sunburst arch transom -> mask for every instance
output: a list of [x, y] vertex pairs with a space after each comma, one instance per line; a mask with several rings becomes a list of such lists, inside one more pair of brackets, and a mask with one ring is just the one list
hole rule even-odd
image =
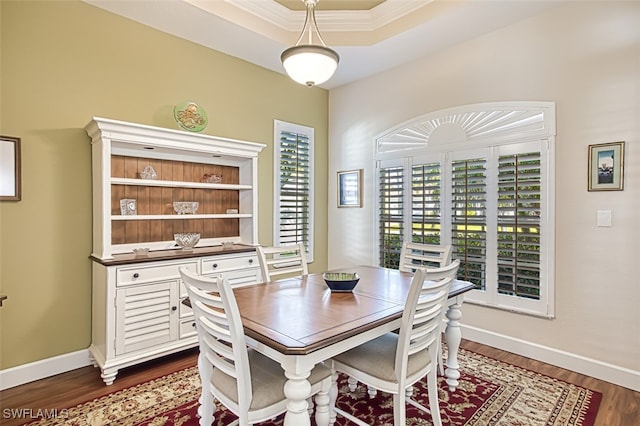
[[517, 140], [538, 139], [555, 135], [555, 102], [499, 102], [463, 106], [438, 111], [415, 118], [390, 129], [376, 139], [378, 154], [391, 152], [426, 148], [448, 144], [472, 143], [476, 145], [492, 144]]

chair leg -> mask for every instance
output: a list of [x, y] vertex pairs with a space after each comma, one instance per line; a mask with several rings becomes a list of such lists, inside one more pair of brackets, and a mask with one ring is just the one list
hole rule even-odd
[[439, 408], [439, 402], [436, 370], [432, 369], [427, 376], [427, 384], [429, 404], [429, 409], [431, 413], [432, 418], [432, 422], [434, 426], [442, 426], [442, 422], [440, 413]]
[[348, 377], [348, 385], [351, 392], [353, 392], [356, 390], [357, 386], [357, 380], [352, 377]]
[[333, 386], [333, 377], [331, 382], [323, 382], [321, 389], [317, 394], [315, 398], [315, 417], [316, 425], [323, 425], [330, 424], [332, 408], [330, 405], [331, 403], [331, 394]]
[[377, 393], [377, 389], [371, 386], [367, 386], [368, 391], [369, 399], [372, 399], [376, 397]]
[[405, 391], [405, 396], [408, 400], [409, 399], [413, 396], [413, 392], [414, 388], [413, 386], [408, 386]]
[[398, 393], [394, 394], [393, 397], [394, 422], [394, 426], [406, 425], [406, 407], [405, 394], [402, 389], [398, 389]]
[[198, 414], [200, 418], [199, 422], [200, 426], [210, 426], [214, 420], [214, 414], [216, 409], [214, 397], [209, 391], [205, 391], [201, 396], [200, 401], [200, 406], [198, 410]]
[[442, 346], [442, 341], [441, 337], [438, 341], [437, 350], [436, 348], [437, 357], [438, 371], [441, 377], [445, 375], [444, 369], [443, 353]]
[[202, 384], [202, 392], [199, 401], [200, 405], [197, 411], [200, 418], [199, 422], [201, 426], [210, 426], [214, 419], [214, 413], [216, 409], [214, 397], [209, 388], [209, 379], [212, 373], [212, 365], [206, 361], [202, 352], [200, 352], [198, 359], [198, 368]]
[[337, 387], [338, 372], [332, 369], [331, 384], [329, 395], [329, 425], [334, 425], [337, 415], [335, 409], [336, 402], [338, 394], [338, 385]]

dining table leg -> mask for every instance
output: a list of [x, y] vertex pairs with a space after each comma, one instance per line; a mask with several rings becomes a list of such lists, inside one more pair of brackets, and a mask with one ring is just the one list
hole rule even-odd
[[310, 374], [310, 370], [299, 374], [286, 370], [285, 374], [288, 379], [284, 387], [284, 393], [287, 398], [287, 410], [284, 419], [284, 426], [311, 426], [310, 417], [308, 411], [308, 405], [307, 400], [311, 393], [311, 387], [310, 383], [307, 379]]
[[458, 353], [461, 341], [460, 320], [462, 316], [461, 303], [457, 301], [448, 307], [446, 314], [448, 320], [445, 332], [445, 339], [447, 346], [447, 357], [445, 373], [446, 378], [446, 382], [451, 392], [455, 391], [458, 385], [458, 380], [460, 376], [458, 358]]

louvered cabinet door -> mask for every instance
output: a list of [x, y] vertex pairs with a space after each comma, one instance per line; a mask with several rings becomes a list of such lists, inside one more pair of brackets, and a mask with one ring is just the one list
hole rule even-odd
[[116, 340], [115, 351], [117, 355], [152, 347], [176, 340], [178, 336], [178, 305], [179, 301], [178, 290], [178, 284], [176, 280], [136, 286], [116, 290]]

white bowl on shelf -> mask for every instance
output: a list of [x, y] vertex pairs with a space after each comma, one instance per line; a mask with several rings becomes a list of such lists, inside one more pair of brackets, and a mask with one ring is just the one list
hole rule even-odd
[[199, 242], [200, 238], [200, 233], [174, 233], [174, 239], [176, 244], [184, 250], [192, 250], [197, 243]]
[[199, 206], [199, 202], [189, 201], [185, 201], [181, 202], [173, 202], [173, 207], [176, 213], [180, 215], [185, 214], [195, 214]]

